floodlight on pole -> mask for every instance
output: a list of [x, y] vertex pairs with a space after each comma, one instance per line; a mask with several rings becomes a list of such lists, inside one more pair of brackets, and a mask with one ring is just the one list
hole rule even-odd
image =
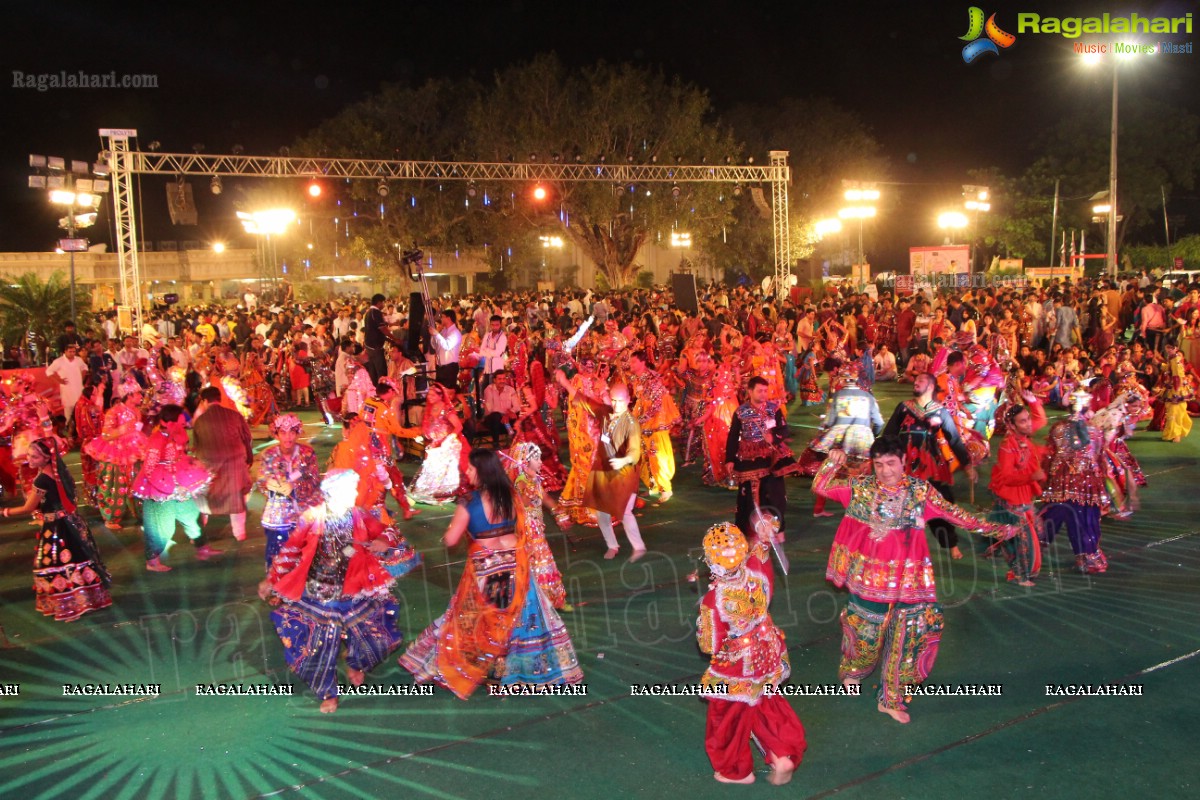
[[990, 211], [990, 190], [988, 186], [968, 185], [963, 185], [963, 195], [965, 199], [964, 205], [966, 209], [973, 212], [972, 218], [973, 228], [969, 244], [970, 251], [968, 261], [968, 274], [974, 274], [976, 250], [975, 242], [978, 224], [979, 214]]
[[814, 231], [817, 238], [819, 240], [842, 231], [843, 227], [841, 220], [834, 218], [824, 219], [819, 220], [814, 223]]
[[76, 319], [75, 251], [86, 249], [87, 242], [75, 240], [77, 229], [90, 227], [96, 223], [103, 194], [109, 190], [109, 181], [102, 179], [110, 175], [107, 166], [78, 160], [67, 162], [65, 158], [29, 155], [29, 165], [39, 173], [29, 176], [28, 187], [44, 191], [52, 204], [67, 207], [67, 215], [59, 220], [59, 224], [67, 233], [69, 239], [62, 242], [55, 252], [70, 252], [70, 301], [71, 321]]
[[937, 220], [939, 228], [946, 229], [958, 229], [967, 227], [968, 223], [967, 217], [963, 213], [954, 211], [943, 212], [938, 216]]
[[865, 252], [863, 240], [863, 220], [875, 217], [877, 208], [872, 204], [880, 199], [881, 194], [876, 185], [872, 183], [857, 181], [843, 180], [844, 198], [849, 202], [854, 204], [839, 211], [838, 216], [843, 219], [857, 219], [859, 223], [859, 242], [858, 263], [860, 267], [865, 266]]
[[[1107, 210], [1106, 272], [1110, 278], [1116, 278], [1117, 268], [1116, 239], [1118, 215], [1118, 113], [1119, 109], [1118, 98], [1118, 60], [1114, 57], [1111, 64], [1112, 76], [1112, 98], [1110, 134], [1109, 206]], [[1086, 65], [1093, 66], [1101, 63], [1103, 59], [1098, 53], [1094, 57], [1083, 59]]]

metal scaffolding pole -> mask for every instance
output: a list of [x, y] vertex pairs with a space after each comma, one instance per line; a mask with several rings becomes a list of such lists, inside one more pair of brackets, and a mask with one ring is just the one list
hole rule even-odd
[[772, 210], [775, 268], [775, 292], [777, 297], [784, 297], [790, 288], [791, 267], [790, 228], [788, 201], [788, 189], [786, 177], [789, 171], [787, 165], [788, 151], [770, 151], [770, 165], [773, 173], [785, 175], [784, 179], [771, 180], [772, 192]]
[[118, 257], [119, 286], [122, 305], [130, 309], [133, 333], [140, 338], [142, 329], [142, 293], [139, 267], [136, 204], [133, 189], [133, 156], [137, 154], [129, 150], [129, 139], [138, 135], [135, 129], [101, 129], [100, 134], [106, 141], [106, 152], [101, 156], [109, 165], [114, 204], [115, 238]]

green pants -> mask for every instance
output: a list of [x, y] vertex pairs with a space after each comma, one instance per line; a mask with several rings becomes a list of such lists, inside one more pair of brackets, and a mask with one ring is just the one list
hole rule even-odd
[[206, 544], [199, 521], [200, 513], [194, 499], [161, 501], [145, 500], [143, 506], [143, 520], [146, 560], [150, 560], [160, 556], [170, 543], [175, 533], [176, 522], [182, 527], [186, 535], [198, 546]]

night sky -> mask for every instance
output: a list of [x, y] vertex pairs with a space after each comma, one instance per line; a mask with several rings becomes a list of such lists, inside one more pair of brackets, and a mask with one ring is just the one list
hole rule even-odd
[[[859, 115], [872, 130], [892, 164], [903, 209], [883, 225], [908, 226], [926, 194], [968, 181], [967, 169], [996, 166], [1015, 173], [1035, 158], [1030, 141], [1077, 101], [1109, 105], [1109, 82], [1099, 71], [1083, 71], [1064, 37], [1023, 35], [1010, 50], [965, 65], [961, 56], [969, 3], [919, 2], [640, 2], [499, 0], [493, 3], [206, 4], [192, 9], [165, 2], [158, 13], [132, 15], [132, 7], [70, 2], [27, 3], [6, 13], [0, 154], [0, 251], [43, 250], [53, 246], [58, 215], [26, 182], [28, 153], [92, 160], [100, 148], [99, 127], [137, 127], [142, 147], [157, 139], [167, 151], [188, 152], [198, 143], [209, 153], [227, 153], [237, 143], [248, 153], [273, 154], [322, 120], [386, 82], [420, 83], [431, 77], [472, 75], [485, 80], [496, 70], [550, 50], [574, 67], [603, 59], [655, 66], [708, 89], [718, 113], [742, 103], [770, 104], [787, 97], [825, 96]], [[1122, 81], [1123, 92], [1148, 94], [1200, 113], [1200, 54], [1155, 57]], [[194, 181], [202, 225], [187, 232], [166, 225], [162, 180], [142, 181], [150, 239], [193, 239], [221, 235], [232, 223], [231, 193], [213, 199], [204, 183]], [[1111, 13], [1173, 16], [1192, 11], [1200, 27], [1200, 4], [1178, 0], [1145, 4], [1039, 1], [982, 5], [1013, 33], [1018, 11], [1060, 16]], [[59, 70], [154, 74], [158, 89], [33, 90], [13, 88], [12, 72], [55, 73]], [[927, 244], [924, 233], [913, 233], [910, 244]]]

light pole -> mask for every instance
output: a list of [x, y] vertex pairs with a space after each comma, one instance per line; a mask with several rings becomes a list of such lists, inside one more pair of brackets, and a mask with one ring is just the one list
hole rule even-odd
[[[30, 175], [28, 181], [29, 188], [48, 190], [49, 202], [67, 207], [67, 216], [58, 224], [67, 231], [68, 239], [60, 242], [60, 249], [69, 252], [70, 315], [72, 323], [76, 322], [75, 252], [81, 249], [76, 238], [77, 228], [86, 228], [95, 223], [102, 197], [109, 189], [109, 181], [102, 179], [110, 173], [106, 164], [90, 164], [72, 160], [68, 171], [65, 158], [29, 155], [29, 163], [32, 168], [39, 170], [38, 174]], [[76, 214], [76, 210], [84, 210], [82, 214]]]
[[[1112, 72], [1112, 98], [1110, 144], [1109, 199], [1107, 217], [1106, 273], [1115, 280], [1117, 273], [1116, 234], [1118, 218], [1118, 108], [1118, 63], [1115, 56], [1110, 56]], [[1100, 63], [1102, 59], [1098, 54], [1089, 54], [1083, 61], [1089, 65]]]
[[[858, 264], [861, 270], [865, 268], [865, 255], [863, 241], [863, 221], [876, 216], [877, 209], [874, 203], [880, 199], [880, 193], [874, 184], [843, 180], [845, 200], [853, 204], [840, 210], [837, 215], [842, 219], [858, 219]], [[865, 278], [870, 279], [869, 273]]]
[[966, 199], [964, 204], [966, 209], [973, 212], [973, 226], [970, 247], [968, 274], [973, 274], [974, 270], [976, 250], [975, 241], [977, 236], [978, 218], [979, 213], [990, 211], [989, 188], [985, 186], [963, 185], [963, 195]]

